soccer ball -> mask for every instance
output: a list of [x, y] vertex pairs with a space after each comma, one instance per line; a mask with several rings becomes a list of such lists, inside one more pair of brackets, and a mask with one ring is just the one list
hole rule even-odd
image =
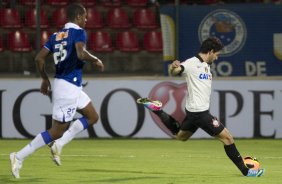
[[243, 158], [244, 163], [246, 166], [247, 167], [250, 169], [258, 170], [260, 168], [260, 164], [257, 158], [249, 156], [247, 156]]

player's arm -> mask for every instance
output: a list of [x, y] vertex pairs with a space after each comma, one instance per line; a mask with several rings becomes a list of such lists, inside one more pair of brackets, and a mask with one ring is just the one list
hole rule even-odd
[[181, 75], [182, 71], [183, 73], [184, 68], [181, 64], [180, 61], [176, 60], [174, 61], [173, 62], [173, 63], [169, 65], [169, 71], [170, 75], [174, 76]]
[[42, 79], [41, 87], [40, 91], [45, 95], [49, 95], [51, 90], [51, 85], [47, 74], [45, 68], [45, 60], [48, 55], [50, 51], [44, 47], [43, 47], [36, 56], [35, 59], [35, 63], [36, 61], [37, 68]]
[[75, 45], [77, 53], [78, 58], [81, 60], [88, 61], [93, 63], [102, 71], [104, 71], [104, 66], [101, 60], [86, 50], [85, 45], [83, 42], [77, 42]]

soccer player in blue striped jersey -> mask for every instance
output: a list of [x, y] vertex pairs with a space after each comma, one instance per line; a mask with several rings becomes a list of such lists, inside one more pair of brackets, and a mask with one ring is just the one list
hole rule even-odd
[[[104, 68], [102, 61], [87, 51], [86, 46], [86, 33], [84, 29], [86, 22], [86, 9], [80, 4], [73, 3], [67, 7], [67, 17], [69, 22], [65, 24], [64, 28], [58, 32], [54, 33], [39, 52], [35, 59], [38, 69], [42, 79], [41, 87], [40, 91], [45, 95], [52, 95], [53, 106], [52, 115], [53, 123], [51, 128], [38, 134], [30, 143], [17, 152], [10, 153], [11, 171], [15, 178], [20, 178], [20, 170], [24, 160], [36, 150], [46, 145], [50, 145], [54, 162], [58, 165], [61, 165], [60, 158], [61, 151], [64, 145], [68, 143], [80, 132], [97, 122], [99, 117], [89, 97], [82, 89], [82, 69], [85, 61], [93, 63], [103, 72]], [[45, 63], [46, 57], [52, 52], [55, 65], [56, 71], [51, 94], [51, 84], [48, 76], [45, 70]], [[82, 114], [82, 117], [74, 121], [72, 120], [77, 110]]]

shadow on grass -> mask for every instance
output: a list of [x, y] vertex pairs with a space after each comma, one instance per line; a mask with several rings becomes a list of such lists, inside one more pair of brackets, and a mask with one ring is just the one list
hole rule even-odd
[[15, 178], [11, 175], [0, 175], [0, 183], [7, 184], [13, 184], [17, 183], [24, 184], [31, 184], [44, 183], [48, 180], [45, 178], [36, 178], [32, 177], [28, 178], [21, 178], [17, 179]]
[[[123, 170], [105, 169], [85, 169], [77, 170], [77, 169], [72, 171], [77, 172], [81, 172], [100, 173], [110, 174], [112, 173], [131, 174], [135, 174], [146, 175], [144, 176], [139, 176], [123, 177], [121, 176], [117, 177], [113, 176], [112, 178], [98, 179], [94, 179], [84, 180], [84, 182], [91, 183], [114, 183], [123, 183], [127, 181], [147, 180], [149, 179], [149, 180], [162, 178], [164, 177], [154, 176], [147, 176], [150, 175], [155, 175], [153, 174], [160, 175], [167, 175], [167, 173], [161, 172], [145, 172], [141, 171]], [[144, 181], [143, 183], [147, 183], [148, 182]]]
[[92, 180], [85, 181], [91, 183], [93, 183], [91, 182], [106, 183], [119, 183], [117, 182], [123, 183], [127, 181], [133, 181], [140, 180], [144, 180], [144, 182], [144, 183], [148, 183], [145, 180], [147, 180], [158, 179], [162, 177], [153, 177], [147, 176], [143, 176], [141, 177], [124, 177], [103, 179], [95, 180], [96, 179]]
[[96, 172], [103, 173], [125, 173], [140, 174], [155, 174], [166, 175], [169, 173], [159, 172], [150, 172], [138, 171], [126, 170], [122, 170], [106, 169], [78, 169], [80, 170], [76, 169], [72, 171], [79, 172], [89, 172], [94, 173], [92, 172], [96, 173], [94, 172], [98, 173]]

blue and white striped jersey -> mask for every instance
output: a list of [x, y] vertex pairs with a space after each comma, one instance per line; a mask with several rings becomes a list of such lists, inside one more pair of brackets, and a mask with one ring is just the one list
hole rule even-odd
[[44, 46], [46, 48], [52, 52], [55, 64], [56, 70], [55, 78], [63, 79], [77, 86], [81, 86], [82, 80], [82, 69], [85, 62], [79, 59], [76, 52], [75, 43], [80, 42], [86, 43], [86, 34], [85, 30], [81, 28], [77, 25], [70, 22], [66, 24], [64, 28], [58, 32], [54, 33], [49, 39]]

